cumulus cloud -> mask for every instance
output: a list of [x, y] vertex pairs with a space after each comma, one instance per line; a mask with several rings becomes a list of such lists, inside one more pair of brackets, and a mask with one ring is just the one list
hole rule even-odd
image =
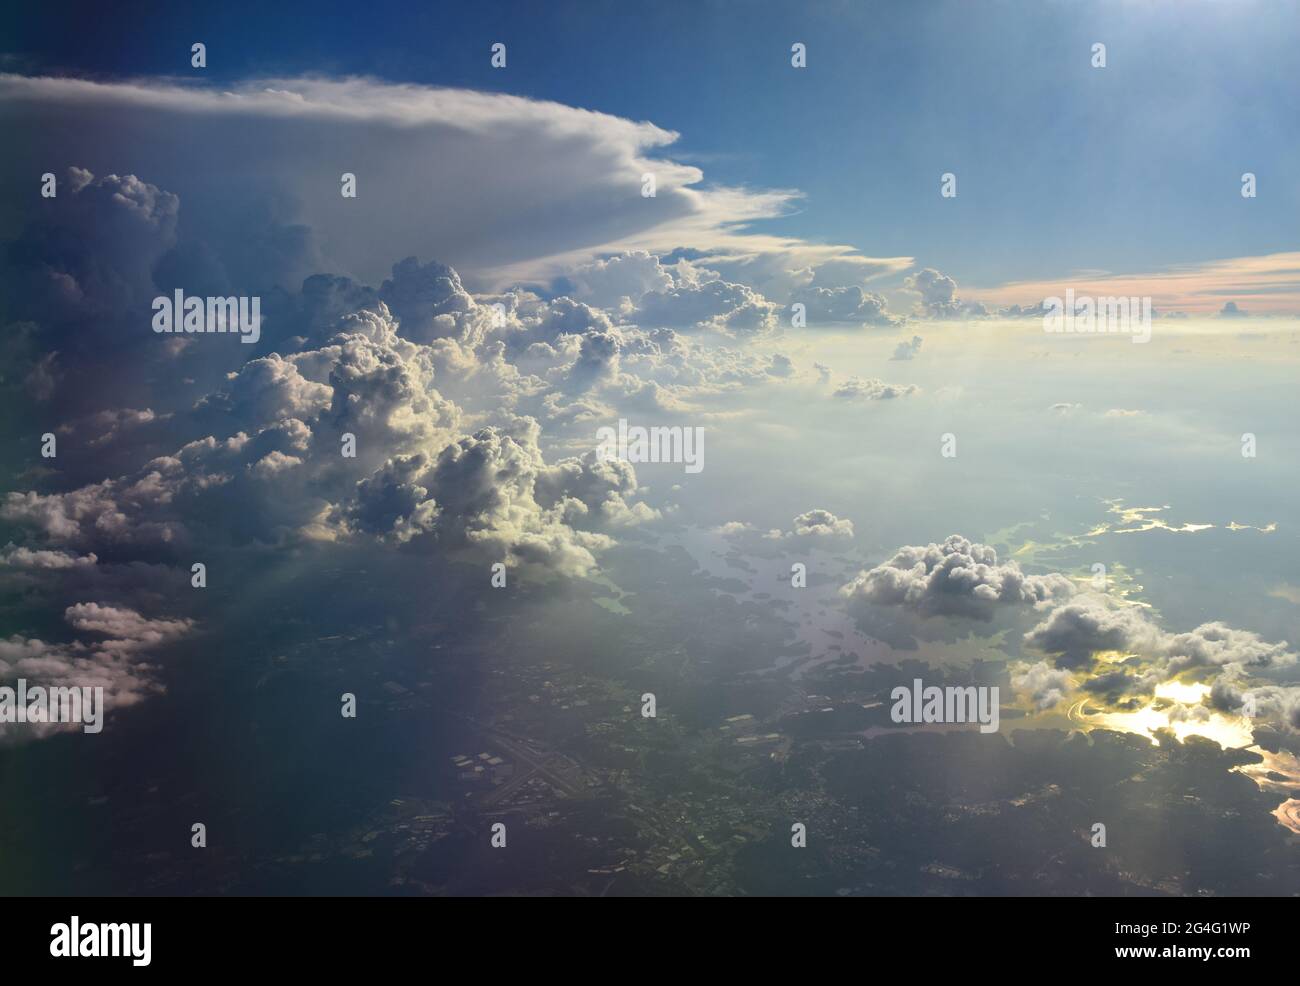
[[714, 272], [683, 263], [676, 266], [679, 273], [671, 286], [651, 290], [642, 295], [628, 317], [638, 325], [648, 328], [671, 328], [689, 331], [709, 331], [727, 335], [752, 336], [770, 332], [776, 325], [778, 306], [743, 284], [727, 282]]
[[599, 259], [567, 273], [555, 286], [555, 294], [569, 296], [596, 307], [617, 312], [627, 311], [645, 294], [652, 291], [666, 291], [673, 287], [674, 279], [668, 268], [662, 265], [659, 258], [645, 251], [634, 251]]
[[750, 531], [754, 530], [753, 525], [747, 522], [739, 521], [729, 521], [713, 529], [713, 533], [726, 537], [735, 537]]
[[1067, 671], [1055, 668], [1046, 661], [1040, 661], [1032, 664], [1024, 663], [1016, 665], [1012, 672], [1010, 680], [1014, 690], [1028, 698], [1038, 710], [1045, 710], [1053, 707], [1078, 686], [1077, 680]]
[[[640, 500], [633, 466], [620, 461], [597, 462], [591, 454], [547, 464], [541, 453], [539, 421], [504, 409], [530, 405], [562, 426], [609, 416], [615, 405], [670, 410], [681, 396], [757, 384], [794, 375], [788, 357], [699, 346], [670, 330], [615, 326], [603, 311], [573, 299], [509, 296], [502, 310], [475, 300], [448, 266], [410, 259], [396, 263], [380, 291], [372, 293], [341, 278], [309, 278], [301, 295], [285, 304], [284, 351], [250, 359], [194, 403], [186, 425], [213, 429], [129, 473], [57, 493], [32, 490], [7, 495], [0, 516], [35, 530], [46, 546], [10, 552], [8, 564], [63, 564], [75, 550], [110, 550], [116, 559], [175, 557], [180, 548], [216, 538], [221, 544], [369, 537], [450, 557], [504, 561], [537, 576], [588, 574], [619, 530], [655, 520], [660, 512]], [[717, 284], [693, 270], [673, 284]], [[497, 424], [468, 428], [469, 418], [497, 417]], [[543, 377], [532, 376], [509, 361], [531, 364]], [[343, 440], [353, 441], [354, 458], [341, 455]]]
[[[341, 316], [319, 348], [250, 360], [194, 405], [195, 420], [227, 429], [150, 461], [138, 472], [61, 493], [10, 493], [0, 510], [4, 518], [38, 528], [49, 543], [70, 548], [109, 545], [116, 549], [171, 549], [222, 530], [237, 542], [251, 538], [271, 543], [294, 537], [372, 536], [401, 543], [425, 541], [434, 549], [515, 563], [540, 572], [582, 576], [595, 566], [595, 554], [614, 543], [606, 531], [655, 519], [658, 512], [632, 499], [637, 487], [634, 470], [627, 462], [597, 463], [592, 456], [547, 465], [540, 450], [540, 425], [528, 417], [463, 433], [464, 411], [435, 388], [438, 365], [448, 366], [444, 345], [455, 345], [473, 368], [501, 353], [479, 337], [484, 352], [476, 356], [469, 336], [463, 349], [435, 328], [445, 319], [460, 324], [486, 306], [476, 305], [449, 267], [402, 261], [381, 293], [394, 299], [417, 328], [410, 333], [384, 302]], [[617, 375], [617, 340], [612, 332], [588, 332], [572, 337], [579, 345], [564, 382], [581, 391]], [[584, 305], [550, 306], [527, 326], [516, 319], [512, 330], [553, 335], [547, 321], [566, 318], [572, 327], [591, 324]], [[340, 454], [345, 440], [353, 442], [354, 457]]]
[[606, 332], [612, 328], [611, 320], [603, 311], [566, 297], [560, 297], [549, 302], [541, 304], [523, 316], [519, 324], [522, 333], [511, 333], [510, 337], [517, 348], [520, 344], [554, 343], [563, 335], [581, 335], [589, 331]]
[[885, 297], [856, 286], [826, 287], [809, 285], [795, 290], [790, 297], [790, 304], [804, 304], [807, 327], [814, 328], [823, 325], [831, 326], [849, 323], [858, 325], [891, 326], [903, 320], [888, 313]]
[[1288, 642], [1269, 643], [1255, 632], [1233, 628], [1218, 621], [1203, 624], [1189, 632], [1166, 635], [1161, 641], [1159, 653], [1167, 659], [1167, 671], [1172, 676], [1192, 668], [1233, 666], [1256, 668], [1272, 668], [1293, 665], [1297, 658], [1288, 648]]
[[93, 553], [83, 556], [70, 552], [53, 550], [34, 550], [10, 543], [0, 553], [0, 566], [18, 569], [53, 570], [62, 570], [93, 567], [97, 562], [97, 556]]
[[1250, 715], [1276, 724], [1284, 730], [1293, 733], [1300, 732], [1300, 685], [1277, 685], [1271, 683], [1248, 685], [1239, 674], [1225, 673], [1216, 679], [1206, 700], [1208, 706], [1219, 711]]
[[13, 317], [59, 322], [71, 319], [102, 319], [149, 302], [156, 293], [153, 270], [175, 242], [180, 197], [132, 175], [109, 174], [97, 178], [85, 169], [74, 167], [61, 176], [64, 188], [52, 199], [40, 200], [45, 211], [40, 221], [29, 224], [7, 250], [8, 274], [4, 280], [6, 307]]
[[674, 251], [674, 255], [705, 265], [727, 279], [747, 284], [767, 297], [792, 304], [796, 292], [808, 288], [824, 289], [865, 288], [869, 283], [902, 274], [914, 265], [911, 257], [878, 258], [865, 256], [847, 247], [760, 236], [751, 234], [744, 241], [706, 250]]
[[[39, 639], [16, 635], [0, 640], [0, 684], [11, 687], [22, 678], [29, 688], [103, 688], [105, 711], [126, 707], [162, 690], [153, 667], [144, 660], [148, 653], [177, 640], [191, 632], [194, 625], [189, 619], [152, 619], [129, 608], [89, 602], [68, 606], [63, 617], [72, 628], [93, 639], [78, 639], [68, 643], [49, 643]], [[47, 736], [59, 731], [80, 730], [82, 725], [63, 723], [0, 723], [0, 741], [19, 741]]]
[[[438, 338], [465, 334], [466, 316], [476, 308], [473, 300], [463, 287], [456, 271], [444, 264], [433, 262], [422, 264], [413, 255], [394, 265], [390, 278], [383, 282], [379, 294], [400, 325], [403, 338], [426, 343]], [[491, 316], [486, 314], [480, 325], [486, 330]]]
[[855, 376], [849, 378], [833, 391], [834, 397], [847, 400], [887, 400], [905, 396], [918, 392], [919, 388], [914, 385], [901, 385], [889, 384], [876, 378], [862, 379]]
[[898, 343], [890, 360], [899, 361], [904, 361], [913, 359], [919, 351], [923, 342], [921, 336], [914, 336], [909, 340], [904, 340]]
[[[4, 219], [6, 336], [6, 384], [22, 382], [79, 447], [75, 465], [30, 471], [0, 502], [14, 540], [0, 555], [10, 582], [42, 588], [56, 580], [129, 588], [144, 569], [181, 564], [207, 549], [338, 542], [470, 562], [505, 561], [530, 577], [585, 576], [628, 529], [660, 519], [628, 462], [598, 460], [581, 444], [595, 421], [630, 412], [668, 414], [708, 407], [741, 388], [788, 387], [800, 377], [790, 356], [747, 344], [773, 331], [790, 291], [808, 289], [826, 311], [872, 321], [885, 307], [863, 284], [912, 263], [745, 232], [746, 223], [784, 213], [796, 193], [708, 186], [699, 170], [664, 158], [676, 135], [657, 126], [515, 97], [353, 80], [269, 80], [216, 90], [161, 82], [112, 83], [0, 76], [0, 117], [6, 129], [33, 135], [0, 161], [0, 175], [28, 177], [64, 161], [56, 200], [21, 203]], [[25, 660], [112, 663], [125, 702], [155, 688], [143, 657], [189, 633], [189, 621], [145, 617], [147, 594], [108, 594], [135, 603], [79, 602], [63, 613], [72, 644], [14, 638]], [[149, 329], [150, 300], [179, 288], [189, 294], [258, 295], [262, 302], [262, 340], [247, 348], [210, 336], [160, 338]], [[796, 517], [792, 538], [848, 537], [853, 525], [824, 510]], [[237, 146], [218, 183], [194, 163], [194, 147]], [[358, 200], [339, 197], [339, 160], [357, 177]], [[640, 196], [640, 175], [656, 174], [657, 197]], [[112, 337], [115, 365], [105, 374], [104, 337]]]
[[645, 504], [628, 500], [638, 489], [632, 465], [620, 460], [599, 461], [594, 452], [547, 466], [538, 447], [539, 427], [532, 419], [519, 419], [507, 427], [488, 427], [446, 446], [435, 457], [426, 453], [394, 457], [357, 485], [357, 496], [339, 508], [340, 519], [348, 529], [400, 543], [428, 541], [429, 550], [523, 567], [531, 574], [582, 576], [596, 567], [595, 555], [614, 543], [607, 531], [656, 519], [660, 514]]
[[93, 447], [112, 443], [128, 433], [136, 431], [154, 423], [167, 420], [171, 415], [159, 415], [149, 408], [142, 409], [123, 408], [103, 410], [84, 419], [62, 427], [60, 433], [80, 433], [88, 445]]
[[1059, 667], [1089, 667], [1098, 653], [1107, 652], [1136, 655], [1158, 664], [1165, 679], [1195, 668], [1261, 669], [1293, 665], [1297, 658], [1286, 642], [1270, 643], [1254, 632], [1232, 628], [1221, 622], [1209, 622], [1183, 633], [1168, 633], [1153, 622], [1145, 610], [1093, 594], [1081, 594], [1050, 611], [1024, 638], [1027, 645], [1055, 657]]
[[1152, 624], [1140, 608], [1115, 604], [1103, 597], [1084, 595], [1052, 610], [1046, 617], [1025, 635], [1026, 644], [1045, 653], [1056, 655], [1058, 665], [1065, 667], [1082, 667], [1090, 664], [1095, 653], [1101, 651], [1129, 652], [1135, 649], [1154, 650], [1160, 635], [1159, 628]]
[[839, 591], [846, 599], [882, 606], [899, 606], [918, 615], [991, 619], [997, 608], [1010, 605], [1039, 606], [1072, 594], [1075, 588], [1068, 578], [1058, 574], [1026, 575], [1015, 561], [999, 562], [996, 549], [953, 534], [941, 544], [902, 547], [887, 562], [863, 572]]
[[846, 518], [837, 518], [832, 512], [822, 509], [814, 509], [801, 514], [794, 518], [793, 535], [798, 536], [814, 536], [818, 537], [833, 536], [853, 537], [853, 522]]
[[[1151, 667], [1142, 667], [1140, 661], [1133, 659], [1120, 666], [1108, 666], [1084, 680], [1081, 687], [1092, 695], [1102, 699], [1111, 704], [1132, 707], [1135, 703], [1149, 698], [1164, 678], [1158, 669]], [[1172, 711], [1169, 719], [1173, 721]]]
[[784, 532], [776, 528], [764, 536], [769, 539], [819, 539], [840, 538], [851, 539], [854, 535], [854, 526], [852, 521], [847, 518], [840, 518], [830, 511], [823, 509], [812, 509], [795, 517], [790, 531]]
[[919, 296], [918, 308], [920, 313], [935, 318], [980, 317], [989, 314], [982, 303], [976, 302], [965, 303], [957, 295], [957, 284], [954, 279], [932, 268], [924, 268], [904, 278], [904, 289]]
[[[1151, 699], [1160, 684], [1193, 672], [1213, 683], [1205, 708], [1240, 711], [1247, 692], [1265, 717], [1286, 724], [1295, 711], [1294, 686], [1249, 685], [1252, 675], [1295, 665], [1298, 658], [1285, 641], [1269, 642], [1256, 633], [1209, 621], [1187, 632], [1168, 632], [1156, 623], [1147, 609], [1115, 598], [1079, 590], [1064, 574], [1027, 575], [1013, 562], [1000, 563], [994, 549], [954, 535], [941, 545], [902, 548], [890, 561], [862, 573], [839, 591], [850, 602], [876, 607], [863, 613], [892, 608], [917, 617], [955, 617], [992, 619], [999, 610], [1041, 613], [1038, 621], [1023, 636], [1024, 646], [1049, 658], [1017, 662], [1010, 668], [1012, 687], [1038, 710], [1050, 709], [1072, 693], [1083, 692], [1112, 705], [1131, 707]], [[872, 630], [890, 634], [898, 632], [887, 620]], [[1203, 715], [1194, 709], [1174, 711], [1175, 716]]]
[[794, 375], [795, 371], [795, 367], [793, 362], [789, 357], [779, 353], [771, 354], [769, 365], [767, 371], [769, 375], [776, 377], [788, 377]]

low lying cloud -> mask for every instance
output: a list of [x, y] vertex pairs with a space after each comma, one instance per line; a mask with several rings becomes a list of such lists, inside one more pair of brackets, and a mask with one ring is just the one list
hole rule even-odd
[[923, 341], [920, 336], [914, 336], [909, 340], [902, 340], [896, 347], [891, 359], [895, 361], [904, 361], [913, 359], [920, 350]]
[[996, 549], [953, 534], [941, 544], [901, 547], [889, 561], [863, 572], [839, 591], [847, 600], [882, 606], [899, 606], [918, 615], [991, 619], [996, 610], [1005, 606], [1038, 606], [1072, 595], [1075, 586], [1064, 575], [1025, 575], [1015, 561], [999, 562]]
[[[93, 639], [78, 639], [68, 643], [50, 643], [34, 638], [16, 635], [0, 640], [0, 684], [12, 688], [20, 678], [28, 688], [103, 688], [104, 710], [109, 712], [135, 704], [147, 696], [163, 691], [153, 668], [145, 659], [148, 654], [189, 634], [195, 625], [188, 619], [150, 619], [129, 608], [87, 602], [67, 607], [63, 617], [68, 625]], [[80, 731], [83, 725], [68, 723], [0, 723], [0, 743], [40, 738], [64, 731]]]
[[[965, 293], [993, 307], [1012, 301], [1027, 307], [1024, 314], [1039, 317], [1043, 299], [1062, 296], [1062, 285], [1072, 286], [1078, 296], [1103, 297], [1151, 297], [1156, 308], [1170, 313], [1166, 317], [1231, 315], [1234, 310], [1239, 316], [1251, 312], [1293, 315], [1300, 311], [1300, 253], [1295, 251], [1179, 265], [1159, 270], [1121, 274], [1089, 275], [1065, 274], [1055, 280], [1011, 282]], [[1224, 303], [1223, 297], [1230, 293], [1236, 300]]]
[[1024, 638], [1026, 645], [1054, 657], [1058, 667], [1079, 668], [1091, 666], [1096, 654], [1107, 652], [1136, 655], [1158, 664], [1164, 680], [1198, 668], [1264, 669], [1293, 665], [1297, 659], [1286, 642], [1269, 643], [1254, 632], [1232, 628], [1221, 622], [1208, 622], [1184, 633], [1169, 633], [1155, 624], [1144, 609], [1092, 594], [1082, 594], [1050, 611]]
[[917, 393], [920, 389], [914, 385], [902, 385], [890, 384], [876, 378], [862, 379], [855, 376], [847, 379], [833, 391], [833, 397], [845, 400], [865, 400], [870, 401], [895, 399]]
[[1020, 663], [1013, 668], [1010, 680], [1013, 688], [1018, 693], [1027, 696], [1037, 710], [1041, 711], [1054, 707], [1078, 686], [1078, 681], [1067, 671], [1055, 668], [1046, 661], [1040, 661], [1032, 664]]
[[854, 526], [852, 521], [847, 518], [840, 518], [830, 511], [823, 509], [813, 509], [794, 517], [791, 531], [771, 530], [764, 537], [769, 540], [851, 539], [854, 535]]

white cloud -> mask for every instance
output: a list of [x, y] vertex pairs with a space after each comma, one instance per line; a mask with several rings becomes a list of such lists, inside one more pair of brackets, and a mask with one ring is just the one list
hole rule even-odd
[[[353, 79], [306, 78], [251, 80], [223, 90], [156, 81], [127, 83], [1, 75], [0, 117], [6, 130], [31, 136], [7, 155], [6, 179], [47, 170], [49, 161], [109, 160], [116, 174], [137, 174], [180, 195], [192, 223], [215, 248], [215, 259], [236, 282], [259, 273], [281, 276], [281, 285], [294, 289], [303, 275], [326, 269], [378, 284], [393, 256], [433, 256], [473, 275], [477, 283], [548, 277], [596, 255], [640, 248], [662, 253], [684, 243], [736, 257], [782, 251], [800, 266], [853, 253], [848, 247], [822, 247], [746, 233], [747, 224], [787, 212], [796, 192], [709, 186], [698, 168], [661, 157], [678, 135], [655, 125], [554, 103], [501, 94]], [[235, 236], [250, 214], [265, 212], [272, 201], [278, 210], [278, 242], [246, 243], [243, 259], [216, 231]], [[192, 166], [194, 147], [239, 147], [224, 159], [219, 189]], [[357, 199], [341, 199], [339, 178], [346, 170], [357, 177]], [[642, 174], [656, 175], [656, 196], [641, 197]], [[226, 189], [247, 189], [248, 202], [232, 203]], [[265, 261], [275, 251], [281, 270]]]
[[1037, 709], [1044, 710], [1054, 707], [1068, 694], [1078, 686], [1077, 680], [1066, 671], [1054, 668], [1047, 661], [1040, 661], [1033, 664], [1021, 663], [1013, 668], [1010, 680], [1013, 688], [1016, 692], [1027, 696]]
[[876, 378], [863, 379], [856, 377], [850, 377], [832, 393], [837, 398], [851, 400], [888, 400], [916, 393], [919, 389], [914, 385], [901, 385], [889, 384]]
[[[852, 521], [847, 518], [840, 518], [828, 510], [818, 508], [804, 512], [793, 519], [792, 530], [784, 532], [775, 528], [763, 536], [769, 540], [852, 539], [854, 535], [854, 526]], [[730, 534], [740, 533], [740, 529], [725, 525], [721, 533]]]
[[909, 340], [903, 340], [898, 343], [890, 360], [897, 361], [905, 361], [913, 359], [920, 350], [923, 340], [920, 336], [914, 336]]
[[839, 591], [848, 599], [878, 605], [899, 605], [922, 616], [960, 616], [989, 619], [1000, 605], [1039, 605], [1073, 594], [1073, 584], [1061, 574], [1026, 575], [1015, 561], [999, 562], [996, 549], [953, 534], [941, 544], [901, 547], [889, 561], [863, 572]]
[[[142, 659], [146, 654], [189, 634], [195, 625], [189, 619], [150, 619], [129, 608], [88, 602], [67, 606], [63, 618], [74, 629], [93, 638], [69, 643], [52, 643], [17, 635], [0, 640], [0, 682], [12, 688], [17, 678], [26, 681], [28, 687], [103, 688], [105, 710], [127, 707], [162, 689], [152, 667]], [[0, 740], [11, 741], [44, 737], [56, 732], [82, 729], [81, 724], [57, 723], [0, 723]]]

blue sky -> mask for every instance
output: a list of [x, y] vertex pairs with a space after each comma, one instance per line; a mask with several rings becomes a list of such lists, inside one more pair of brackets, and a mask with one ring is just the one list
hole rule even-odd
[[[1138, 274], [1172, 265], [1293, 250], [1300, 211], [1300, 123], [1286, 95], [1300, 92], [1300, 5], [1244, 1], [1213, 3], [709, 3], [696, 5], [585, 3], [433, 5], [378, 3], [338, 5], [309, 14], [235, 2], [206, 12], [164, 8], [131, 18], [93, 8], [52, 32], [52, 14], [25, 14], [6, 32], [15, 70], [110, 78], [193, 74], [186, 60], [190, 41], [209, 45], [208, 83], [269, 76], [366, 74], [387, 80], [510, 92], [650, 122], [682, 134], [670, 155], [704, 169], [706, 182], [798, 190], [804, 195], [792, 215], [765, 223], [762, 229], [816, 241], [851, 244], [871, 256], [911, 256], [971, 287], [1062, 277], [1075, 270]], [[1238, 192], [1243, 171], [1257, 173], [1261, 198], [1245, 204]], [[507, 70], [490, 68], [487, 48], [498, 39], [509, 46]], [[807, 43], [810, 66], [801, 72], [789, 67], [789, 45]], [[958, 199], [939, 198], [939, 176], [947, 170], [958, 175]], [[1107, 44], [1108, 67], [1091, 68], [1090, 46]]]

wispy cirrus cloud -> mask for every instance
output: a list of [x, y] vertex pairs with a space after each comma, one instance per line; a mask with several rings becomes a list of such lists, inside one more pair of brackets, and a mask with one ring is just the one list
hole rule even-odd
[[1032, 307], [1070, 287], [1079, 295], [1152, 297], [1154, 308], [1163, 313], [1178, 311], [1193, 315], [1213, 316], [1222, 313], [1228, 300], [1250, 313], [1300, 315], [1300, 252], [1283, 252], [1176, 265], [1154, 271], [1126, 274], [1094, 271], [1069, 273], [1053, 280], [1007, 282], [996, 287], [963, 290], [964, 296], [994, 305], [1013, 303]]

